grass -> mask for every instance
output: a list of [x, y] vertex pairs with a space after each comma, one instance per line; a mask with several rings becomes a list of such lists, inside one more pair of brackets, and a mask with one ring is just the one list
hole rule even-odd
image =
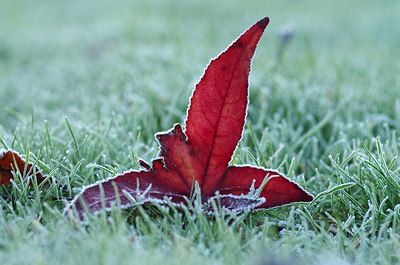
[[[400, 137], [400, 62], [397, 57], [400, 52], [398, 2], [352, 1], [317, 2], [309, 1], [255, 1], [246, 5], [241, 1], [132, 1], [84, 1], [1, 1], [0, 17], [0, 134], [2, 147], [15, 149], [67, 186], [66, 190], [56, 186], [45, 191], [21, 181], [1, 189], [3, 209], [0, 213], [0, 263], [9, 264], [352, 264], [399, 264], [400, 230]], [[222, 212], [213, 219], [201, 213], [198, 205], [190, 210], [178, 210], [171, 206], [150, 205], [94, 216], [85, 224], [72, 222], [61, 214], [67, 199], [77, 194], [82, 186], [138, 166], [138, 158], [149, 160], [157, 155], [157, 146], [153, 136], [155, 132], [168, 129], [176, 122], [183, 122], [191, 91], [209, 60], [224, 50], [243, 30], [264, 16], [270, 16], [271, 22], [257, 50], [251, 73], [250, 103], [245, 131], [233, 163], [249, 163], [279, 170], [317, 196], [313, 203], [235, 215]], [[282, 43], [283, 28], [292, 28], [294, 33], [289, 43]]]

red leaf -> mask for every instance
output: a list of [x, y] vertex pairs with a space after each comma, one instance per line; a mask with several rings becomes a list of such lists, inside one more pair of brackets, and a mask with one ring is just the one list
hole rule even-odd
[[282, 205], [294, 202], [306, 202], [311, 201], [313, 197], [301, 189], [298, 185], [284, 177], [279, 173], [275, 171], [247, 166], [240, 167], [238, 166], [232, 166], [227, 169], [219, 187], [220, 194], [235, 194], [233, 195], [247, 194], [250, 190], [253, 180], [255, 181], [254, 186], [255, 190], [259, 188], [266, 176], [268, 176], [268, 181], [261, 193], [260, 197], [266, 198], [265, 202], [258, 208], [268, 208]]
[[[214, 198], [221, 206], [234, 211], [242, 211], [247, 209], [272, 207], [300, 201], [307, 202], [313, 200], [312, 196], [307, 193], [297, 185], [276, 172], [248, 166], [242, 167], [228, 167], [229, 162], [238, 143], [241, 138], [244, 125], [248, 100], [248, 78], [250, 70], [250, 65], [256, 46], [270, 19], [264, 18], [251, 27], [234, 42], [229, 48], [210, 63], [194, 91], [191, 99], [186, 122], [186, 134], [178, 123], [171, 131], [155, 134], [160, 146], [160, 158], [153, 161], [151, 166], [140, 160], [140, 164], [146, 169], [141, 171], [132, 171], [85, 188], [67, 208], [66, 212], [74, 207], [81, 218], [84, 211], [95, 212], [103, 208], [109, 209], [112, 204], [118, 204], [122, 207], [128, 207], [133, 205], [133, 199], [141, 202], [162, 201], [167, 197], [173, 203], [180, 205], [188, 201], [184, 199], [192, 194], [195, 181], [199, 184], [203, 202], [209, 205]], [[260, 186], [267, 175], [269, 180], [258, 198], [254, 198], [244, 195], [250, 192], [254, 179], [256, 189]]]
[[[179, 205], [185, 202], [184, 195], [176, 191], [178, 190], [171, 190], [171, 187], [176, 187], [172, 184], [163, 182], [154, 171], [132, 171], [118, 177], [86, 187], [71, 203], [72, 204], [80, 216], [86, 211], [95, 212], [101, 210], [102, 208], [109, 209], [114, 205], [119, 205], [123, 208], [131, 207], [134, 202], [132, 199], [140, 203], [151, 202], [164, 202], [167, 196], [173, 204]], [[153, 161], [153, 166], [158, 167], [158, 161]], [[129, 194], [127, 197], [123, 191]]]
[[[26, 172], [26, 176], [31, 176], [35, 173], [37, 182], [39, 184], [45, 180], [46, 180], [46, 176], [45, 178], [36, 166], [35, 168], [32, 163], [28, 163], [26, 166], [26, 162], [19, 156], [17, 152], [9, 150], [7, 151], [0, 151], [0, 185], [10, 185], [14, 177], [12, 173], [14, 171], [18, 171], [22, 173]], [[32, 185], [32, 182], [29, 183]]]
[[196, 156], [203, 164], [203, 170], [198, 172], [196, 178], [203, 192], [208, 193], [215, 187], [226, 168], [238, 143], [241, 138], [244, 124], [248, 100], [248, 78], [250, 70], [250, 63], [254, 53], [256, 46], [263, 32], [269, 21], [269, 18], [264, 18], [249, 29], [224, 52], [216, 59], [212, 60], [200, 82], [197, 86], [192, 96], [186, 124], [186, 133], [189, 140], [188, 142], [194, 146]]

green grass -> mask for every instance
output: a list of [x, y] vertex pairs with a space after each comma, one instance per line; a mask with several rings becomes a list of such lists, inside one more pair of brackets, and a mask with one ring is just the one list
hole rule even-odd
[[[0, 125], [1, 147], [15, 149], [65, 185], [43, 190], [17, 181], [12, 187], [1, 187], [0, 236], [0, 264], [313, 264], [396, 264], [400, 262], [400, 156], [400, 59], [399, 1], [391, 1], [254, 1], [245, 5], [243, 1], [118, 1], [0, 1]], [[72, 222], [61, 214], [67, 199], [74, 196], [83, 186], [133, 168], [138, 169], [137, 158], [149, 160], [157, 155], [158, 147], [153, 136], [155, 132], [171, 128], [174, 123], [184, 121], [189, 97], [210, 59], [216, 56], [249, 26], [264, 16], [270, 16], [271, 22], [262, 38], [254, 59], [250, 81], [250, 101], [245, 132], [233, 163], [249, 163], [279, 170], [317, 196], [313, 203], [235, 215], [222, 212], [214, 217], [208, 217], [199, 211], [199, 205], [185, 211], [160, 205], [138, 206], [123, 212], [115, 210], [109, 215], [94, 215], [87, 223]], [[290, 26], [295, 32], [287, 46], [282, 44], [281, 31]]]

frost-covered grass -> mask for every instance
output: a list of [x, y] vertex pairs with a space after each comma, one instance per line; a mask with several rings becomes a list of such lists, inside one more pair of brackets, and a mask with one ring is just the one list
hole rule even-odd
[[[0, 147], [15, 149], [37, 163], [45, 173], [55, 176], [66, 187], [40, 191], [21, 183], [0, 189], [2, 209], [0, 213], [0, 264], [356, 264], [395, 264], [400, 262], [400, 223], [400, 59], [399, 1], [320, 1], [254, 1], [246, 5], [243, 1], [121, 1], [2, 1], [0, 10]], [[297, 205], [239, 215], [223, 213], [211, 219], [195, 209], [184, 211], [157, 205], [146, 206], [94, 216], [85, 224], [72, 222], [61, 214], [66, 200], [78, 193], [80, 187], [133, 168], [138, 169], [137, 158], [149, 160], [157, 155], [157, 146], [152, 134], [184, 120], [191, 91], [210, 59], [227, 47], [240, 33], [264, 16], [269, 16], [271, 21], [255, 55], [251, 74], [250, 103], [246, 129], [233, 163], [249, 163], [279, 170], [317, 196], [310, 205]], [[283, 42], [282, 33], [293, 30], [290, 42]]]

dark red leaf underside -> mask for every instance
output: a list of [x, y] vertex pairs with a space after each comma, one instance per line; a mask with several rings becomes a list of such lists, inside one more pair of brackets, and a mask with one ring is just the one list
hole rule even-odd
[[113, 206], [118, 206], [125, 208], [132, 206], [135, 203], [158, 202], [165, 202], [166, 197], [174, 204], [179, 205], [185, 202], [185, 194], [181, 194], [177, 193], [177, 190], [173, 189], [174, 185], [168, 182], [164, 183], [160, 178], [156, 178], [160, 172], [156, 173], [152, 171], [133, 171], [122, 175], [118, 176], [110, 181], [104, 181], [85, 188], [81, 194], [77, 196], [71, 204], [76, 210], [78, 215], [82, 215], [85, 211], [92, 212], [96, 212], [104, 208], [109, 209]]
[[[203, 202], [208, 205], [206, 211], [209, 212], [211, 201], [216, 200], [220, 206], [235, 211], [257, 208], [267, 208], [302, 201], [311, 201], [312, 197], [295, 184], [276, 172], [248, 166], [244, 167], [227, 167], [243, 131], [248, 100], [248, 79], [251, 61], [257, 44], [270, 19], [264, 18], [250, 28], [224, 52], [211, 62], [194, 91], [191, 99], [186, 122], [186, 132], [183, 132], [181, 125], [177, 123], [171, 131], [155, 134], [160, 146], [160, 158], [153, 161], [151, 166], [142, 161], [139, 163], [146, 169], [139, 171], [132, 171], [85, 188], [65, 211], [75, 208], [81, 218], [84, 211], [95, 212], [103, 208], [108, 209], [114, 204], [123, 207], [133, 206], [134, 201], [142, 202], [150, 202], [154, 201], [163, 202], [166, 198], [176, 205], [181, 205], [186, 203], [185, 197], [191, 196], [195, 182], [199, 184]], [[246, 195], [255, 179], [255, 188], [259, 187], [268, 174], [269, 180], [261, 193], [260, 198], [253, 198]]]

